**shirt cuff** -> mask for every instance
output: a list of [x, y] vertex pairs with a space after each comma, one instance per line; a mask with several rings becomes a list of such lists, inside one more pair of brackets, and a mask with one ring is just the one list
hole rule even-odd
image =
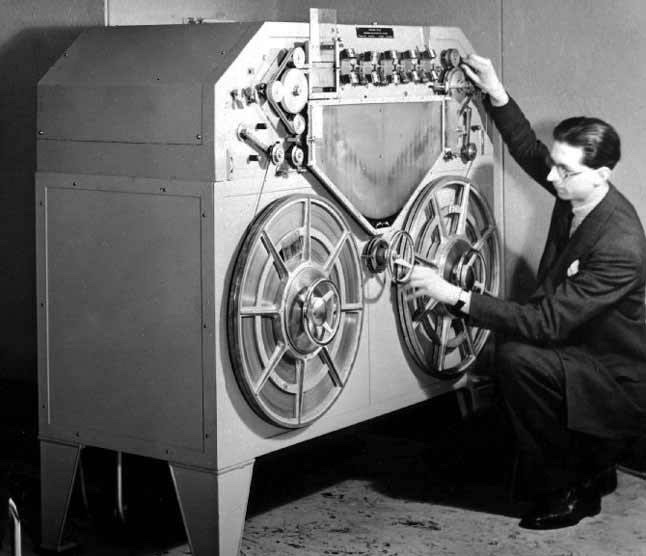
[[470, 291], [467, 291], [465, 296], [462, 297], [465, 301], [464, 305], [461, 310], [464, 313], [469, 314], [470, 312], [471, 300], [472, 295]]

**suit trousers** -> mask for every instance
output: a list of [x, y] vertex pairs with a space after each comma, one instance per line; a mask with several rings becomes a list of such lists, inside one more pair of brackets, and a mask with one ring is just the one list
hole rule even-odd
[[596, 437], [567, 428], [566, 378], [562, 362], [557, 348], [547, 348], [516, 341], [506, 341], [498, 345], [497, 352], [496, 376], [509, 419], [517, 440], [520, 453], [520, 467], [526, 493], [533, 497], [573, 486], [616, 462], [619, 455], [625, 448], [627, 440]]

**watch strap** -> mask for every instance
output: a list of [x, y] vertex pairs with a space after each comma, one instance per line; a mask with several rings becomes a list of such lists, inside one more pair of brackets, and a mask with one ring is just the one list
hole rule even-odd
[[462, 289], [458, 297], [458, 301], [451, 307], [456, 310], [461, 311], [464, 306], [466, 302], [466, 299], [464, 299], [466, 292]]

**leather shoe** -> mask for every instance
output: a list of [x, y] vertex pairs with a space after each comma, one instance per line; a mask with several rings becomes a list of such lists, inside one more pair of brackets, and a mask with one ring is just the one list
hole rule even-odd
[[616, 467], [613, 465], [603, 469], [582, 482], [581, 487], [583, 490], [594, 493], [595, 491], [600, 496], [605, 496], [615, 491], [617, 487], [617, 476]]
[[539, 530], [556, 529], [575, 525], [585, 517], [597, 515], [601, 510], [600, 494], [592, 489], [586, 490], [571, 488], [551, 494], [539, 501], [529, 513], [522, 518], [519, 524], [523, 528]]

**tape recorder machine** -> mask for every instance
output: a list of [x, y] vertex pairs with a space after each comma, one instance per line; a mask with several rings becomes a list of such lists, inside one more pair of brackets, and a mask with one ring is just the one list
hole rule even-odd
[[83, 446], [94, 446], [168, 461], [192, 552], [195, 556], [238, 554], [254, 461], [256, 457], [468, 385], [471, 367], [478, 364], [489, 335], [436, 301], [412, 290], [406, 283], [414, 264], [433, 265], [445, 278], [470, 290], [498, 295], [501, 285], [501, 245], [492, 210], [499, 190], [491, 136], [477, 93], [459, 65], [471, 47], [459, 28], [338, 24], [330, 11], [313, 10], [310, 22], [219, 23], [90, 29], [81, 35], [41, 80], [38, 87], [38, 169], [36, 181], [40, 432], [42, 475], [42, 540], [45, 547], [61, 549], [66, 513]]

